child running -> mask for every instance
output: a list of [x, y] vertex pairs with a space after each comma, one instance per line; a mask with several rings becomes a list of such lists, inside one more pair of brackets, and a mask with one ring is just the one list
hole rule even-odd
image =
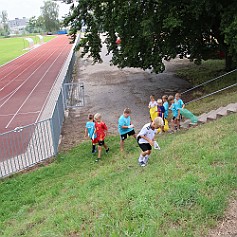
[[94, 117], [95, 121], [95, 124], [96, 134], [98, 142], [98, 158], [96, 159], [97, 163], [101, 158], [102, 145], [105, 149], [107, 154], [109, 151], [109, 149], [107, 145], [106, 145], [104, 140], [107, 134], [107, 131], [108, 129], [105, 123], [101, 120], [102, 116], [98, 113], [96, 113]]
[[164, 131], [168, 131], [169, 129], [168, 121], [169, 109], [168, 97], [169, 96], [166, 95], [162, 96], [163, 106], [165, 110], [164, 115]]
[[143, 167], [147, 164], [149, 157], [151, 153], [152, 147], [153, 146], [155, 142], [154, 141], [155, 134], [157, 133], [157, 129], [162, 127], [163, 125], [163, 121], [161, 117], [156, 117], [153, 122], [145, 124], [139, 133], [137, 137], [137, 140], [138, 144], [142, 151], [138, 159], [139, 164]]
[[150, 110], [150, 116], [152, 122], [157, 116], [157, 102], [155, 100], [154, 95], [151, 95], [150, 97], [150, 101], [148, 107]]
[[88, 115], [88, 120], [90, 120], [86, 123], [85, 130], [85, 137], [89, 137], [92, 141], [92, 153], [95, 153], [96, 151], [96, 142], [97, 144], [96, 139], [95, 129], [94, 116], [91, 114]]
[[179, 128], [180, 122], [180, 109], [179, 111], [180, 107], [179, 109], [178, 104], [176, 104], [174, 100], [174, 96], [170, 95], [168, 98], [168, 99], [170, 106], [170, 110], [171, 108], [173, 118], [172, 119], [172, 130], [175, 131]]
[[124, 142], [127, 138], [129, 136], [134, 136], [132, 137], [136, 138], [134, 127], [135, 126], [131, 124], [131, 117], [130, 119], [131, 110], [129, 108], [125, 108], [123, 112], [123, 115], [121, 115], [118, 121], [118, 129], [120, 136], [120, 151], [123, 152], [124, 150]]

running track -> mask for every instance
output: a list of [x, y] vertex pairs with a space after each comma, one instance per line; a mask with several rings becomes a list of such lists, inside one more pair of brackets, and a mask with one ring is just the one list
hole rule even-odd
[[60, 71], [72, 47], [69, 43], [68, 37], [64, 35], [65, 36], [60, 36], [22, 56], [1, 67], [0, 68], [0, 134], [14, 129], [18, 127], [38, 122], [48, 95], [55, 82]]

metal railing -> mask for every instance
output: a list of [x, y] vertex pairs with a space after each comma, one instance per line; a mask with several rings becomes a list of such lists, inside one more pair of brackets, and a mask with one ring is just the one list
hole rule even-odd
[[52, 119], [48, 119], [37, 123], [15, 129], [16, 130], [1, 134], [0, 135], [0, 177], [5, 177], [29, 167], [30, 167], [42, 161], [55, 155], [55, 150], [54, 145]]
[[67, 100], [65, 99], [65, 108], [67, 109], [71, 108], [82, 107], [85, 105], [84, 96], [84, 83], [64, 83], [63, 88], [63, 90], [65, 98], [68, 98]]
[[[216, 94], [235, 87], [236, 85], [237, 87], [237, 69], [236, 69], [229, 72], [214, 78], [210, 80], [204, 82], [185, 91], [180, 94], [186, 96], [186, 99], [190, 98], [187, 96], [190, 95], [191, 98], [193, 98], [184, 104], [187, 104], [198, 101]], [[195, 92], [198, 88], [199, 92], [197, 98], [195, 98]], [[205, 93], [207, 90], [208, 92], [205, 95]], [[211, 92], [210, 87], [213, 91]], [[207, 87], [209, 87], [208, 90], [207, 89]], [[189, 93], [194, 93], [192, 94]]]
[[[73, 91], [67, 90], [66, 93], [64, 83], [67, 88], [72, 79], [72, 75], [76, 58], [76, 53], [74, 49], [74, 46], [69, 55], [62, 69], [48, 98], [43, 111], [40, 117], [39, 122], [29, 125], [17, 128], [12, 131], [0, 134], [0, 178], [2, 178], [23, 170], [54, 156], [58, 154], [58, 149], [64, 117], [64, 112], [67, 104], [70, 99], [69, 97]], [[82, 83], [79, 92], [81, 93], [80, 97], [84, 96], [84, 87]], [[79, 41], [79, 36], [75, 44]]]

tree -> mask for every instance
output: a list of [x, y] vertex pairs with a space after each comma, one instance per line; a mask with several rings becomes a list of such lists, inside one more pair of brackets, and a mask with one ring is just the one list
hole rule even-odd
[[39, 16], [37, 19], [36, 26], [39, 30], [39, 32], [45, 31], [46, 28], [45, 23], [43, 16]]
[[32, 16], [34, 17], [29, 18], [29, 20], [26, 28], [29, 33], [34, 33], [38, 32], [37, 29], [37, 20], [36, 16]]
[[1, 22], [3, 26], [4, 35], [6, 36], [9, 35], [10, 31], [9, 33], [8, 17], [7, 11], [3, 10], [2, 12], [1, 10], [0, 16]]
[[26, 30], [31, 33], [39, 33], [45, 30], [45, 25], [44, 18], [41, 16], [40, 15], [37, 19], [36, 16], [34, 16], [30, 18], [27, 25]]
[[[237, 1], [231, 0], [188, 0], [181, 0], [177, 1], [169, 0], [113, 0], [81, 0], [72, 5], [71, 9], [64, 22], [71, 27], [71, 35], [75, 38], [76, 31], [80, 30], [83, 24], [87, 25], [86, 34], [86, 38], [79, 44], [84, 48], [83, 55], [88, 54], [97, 62], [101, 61], [100, 54], [102, 44], [99, 33], [102, 28], [106, 36], [105, 42], [109, 52], [113, 52], [112, 63], [121, 67], [139, 67], [145, 69], [151, 69], [155, 72], [162, 72], [164, 69], [163, 59], [170, 60], [178, 55], [182, 58], [188, 55], [195, 63], [200, 64], [202, 59], [217, 58], [222, 51], [226, 60], [226, 69], [229, 70], [237, 65]], [[121, 47], [116, 46], [117, 36], [121, 37]], [[69, 0], [63, 2], [72, 3], [75, 1]]]
[[44, 1], [44, 6], [41, 7], [41, 14], [44, 20], [44, 24], [47, 31], [56, 31], [58, 30], [60, 25], [59, 22], [58, 15], [59, 17], [59, 6], [57, 3], [50, 1]]

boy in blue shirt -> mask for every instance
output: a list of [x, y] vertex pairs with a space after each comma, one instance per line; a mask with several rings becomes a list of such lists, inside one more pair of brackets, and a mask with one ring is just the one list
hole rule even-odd
[[165, 110], [164, 115], [164, 119], [168, 119], [169, 108], [168, 97], [169, 96], [166, 95], [162, 96], [163, 106]]
[[94, 116], [91, 114], [89, 114], [88, 117], [89, 121], [86, 123], [85, 130], [85, 137], [89, 137], [92, 141], [92, 153], [95, 153], [96, 151], [96, 145], [97, 141], [96, 136], [95, 129]]
[[173, 131], [175, 131], [179, 128], [180, 122], [180, 111], [177, 103], [175, 103], [174, 96], [170, 95], [168, 98], [169, 103], [170, 105], [170, 109], [172, 112], [172, 127]]
[[[178, 106], [179, 109], [183, 108], [182, 109], [186, 106], [185, 105], [182, 99], [181, 98], [181, 94], [180, 93], [176, 93], [175, 96], [175, 100], [174, 101]], [[182, 115], [180, 115], [179, 119], [182, 120]]]
[[181, 94], [180, 93], [176, 93], [175, 96], [175, 100], [174, 101], [178, 106], [178, 108], [184, 108], [185, 106], [185, 105], [182, 99], [181, 98]]
[[123, 152], [124, 150], [124, 142], [127, 138], [129, 136], [133, 136], [136, 140], [136, 133], [135, 135], [134, 125], [131, 124], [131, 117], [130, 119], [131, 110], [129, 108], [125, 108], [123, 112], [123, 115], [121, 115], [118, 121], [118, 129], [120, 136], [120, 151]]

